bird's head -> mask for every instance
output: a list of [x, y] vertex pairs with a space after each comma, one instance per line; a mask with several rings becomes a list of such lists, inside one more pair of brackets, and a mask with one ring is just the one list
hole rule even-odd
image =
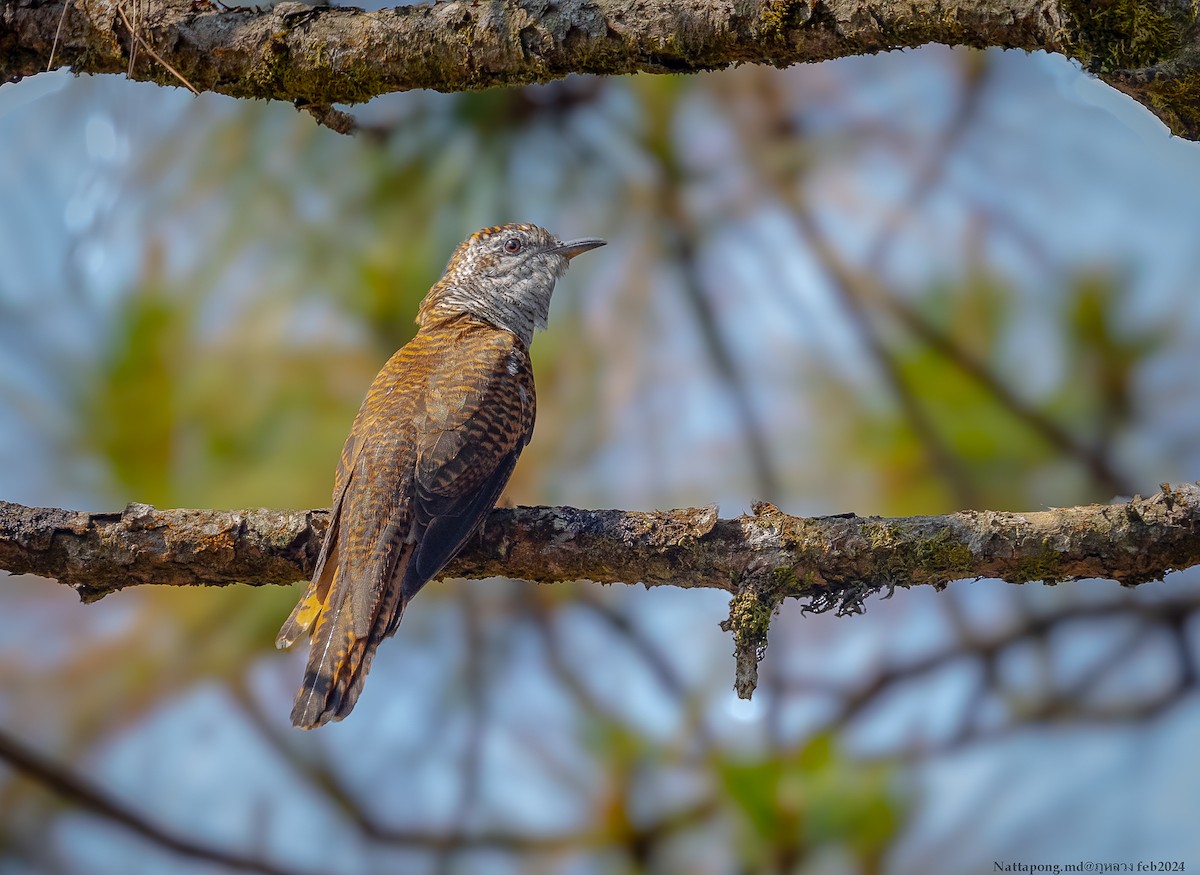
[[535, 329], [545, 327], [555, 282], [566, 270], [571, 259], [577, 255], [606, 244], [602, 239], [586, 239], [564, 242], [543, 228], [529, 224], [509, 224], [480, 230], [458, 246], [451, 258], [442, 277], [430, 290], [421, 304], [417, 318], [420, 325], [465, 312], [512, 332], [528, 346]]

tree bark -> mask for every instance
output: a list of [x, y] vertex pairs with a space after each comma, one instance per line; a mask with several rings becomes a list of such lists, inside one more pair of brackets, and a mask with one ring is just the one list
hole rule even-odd
[[[859, 612], [867, 595], [897, 586], [930, 585], [940, 588], [959, 578], [998, 578], [1014, 583], [1108, 577], [1128, 586], [1162, 578], [1167, 572], [1200, 564], [1200, 485], [1163, 486], [1158, 494], [1122, 503], [1019, 513], [969, 510], [949, 515], [888, 519], [850, 514], [812, 518], [793, 517], [763, 502], [749, 515], [719, 520], [715, 506], [650, 513], [537, 506], [493, 510], [480, 534], [446, 569], [445, 576], [476, 578], [503, 576], [545, 583], [586, 579], [598, 582], [719, 588], [733, 593], [726, 629], [733, 633], [738, 657], [738, 690], [746, 696], [753, 688], [772, 615], [785, 597], [806, 598], [811, 611]], [[89, 513], [0, 502], [0, 569], [55, 578], [75, 589], [86, 603], [131, 585], [288, 584], [310, 575], [327, 525], [327, 510], [270, 511], [161, 510], [135, 503], [120, 513]]]
[[[964, 511], [947, 515], [887, 519], [849, 514], [810, 518], [793, 517], [766, 503], [757, 503], [752, 514], [719, 520], [715, 506], [652, 512], [531, 507], [492, 510], [482, 531], [446, 569], [443, 576], [477, 579], [498, 576], [548, 583], [587, 579], [595, 582], [716, 588], [739, 594], [748, 581], [770, 580], [775, 596], [816, 599], [820, 610], [832, 599], [857, 601], [864, 590], [919, 585], [941, 587], [960, 578], [996, 578], [1015, 583], [1103, 578], [1134, 586], [1200, 563], [1200, 485], [1163, 485], [1159, 494], [1122, 503], [1028, 512]], [[132, 585], [287, 585], [310, 576], [327, 524], [328, 511], [158, 509], [137, 503], [118, 513], [91, 513], [0, 502], [0, 570], [54, 578], [72, 587], [86, 603]]]
[[242, 97], [288, 100], [321, 113], [334, 103], [359, 103], [386, 92], [419, 88], [453, 91], [548, 81], [571, 73], [692, 72], [748, 63], [782, 66], [934, 43], [1061, 52], [1149, 108], [1177, 135], [1200, 139], [1200, 36], [1196, 7], [1188, 0], [833, 0], [459, 0], [375, 11], [285, 3], [266, 11], [218, 11], [211, 0], [0, 0], [0, 83], [59, 67], [90, 73], [129, 73], [132, 77]]

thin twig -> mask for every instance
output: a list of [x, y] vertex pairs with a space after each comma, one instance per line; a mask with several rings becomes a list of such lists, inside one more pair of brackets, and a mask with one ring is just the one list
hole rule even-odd
[[[819, 693], [837, 698], [840, 704], [824, 725], [829, 728], [846, 726], [889, 692], [899, 686], [931, 675], [950, 664], [975, 657], [992, 662], [1013, 648], [1040, 638], [1070, 622], [1135, 616], [1156, 623], [1177, 624], [1183, 619], [1194, 616], [1197, 604], [1182, 601], [1148, 602], [1116, 601], [1080, 604], [1063, 611], [1035, 616], [1028, 621], [986, 638], [961, 640], [911, 662], [890, 666], [872, 676], [867, 682], [852, 688], [816, 679], [795, 680], [786, 684], [787, 691], [793, 694], [802, 692]], [[1033, 713], [1044, 719], [1052, 716], [1050, 709], [1061, 704], [1060, 695], [1048, 695], [1041, 709]], [[1099, 669], [1121, 667], [1123, 663], [1109, 659], [1098, 661]], [[1096, 680], [1087, 672], [1089, 682]]]
[[969, 51], [956, 57], [962, 58], [963, 79], [959, 102], [948, 124], [941, 132], [936, 149], [931, 150], [916, 174], [908, 195], [885, 214], [863, 260], [864, 272], [871, 275], [880, 274], [906, 217], [922, 203], [940, 182], [952, 162], [953, 153], [970, 130], [981, 106], [989, 69], [989, 56], [981, 51]]
[[56, 51], [59, 44], [62, 30], [67, 14], [72, 5], [75, 0], [65, 0], [62, 11], [55, 32], [49, 57], [46, 68], [47, 73], [53, 69], [53, 64]]
[[[718, 377], [733, 404], [750, 460], [757, 492], [769, 500], [775, 499], [781, 492], [779, 477], [760, 418], [753, 404], [750, 382], [735, 357], [728, 341], [723, 332], [716, 311], [703, 285], [693, 232], [681, 223], [681, 204], [670, 219], [676, 230], [671, 233], [671, 248], [681, 271], [682, 289]], [[680, 195], [677, 191], [670, 198], [677, 201]]]
[[905, 302], [877, 287], [870, 280], [864, 280], [861, 288], [873, 302], [883, 307], [916, 337], [981, 386], [1008, 412], [1066, 457], [1077, 461], [1089, 471], [1097, 486], [1111, 494], [1132, 494], [1136, 489], [1125, 477], [1116, 471], [1105, 454], [1079, 440], [1060, 424], [1019, 398], [1013, 390], [970, 351], [941, 331]]
[[[135, 70], [139, 41], [136, 39], [131, 42], [128, 65], [126, 74], [128, 78], [132, 78]], [[141, 23], [141, 5], [140, 0], [133, 0], [133, 25], [131, 32], [136, 33], [139, 31]]]
[[297, 109], [306, 112], [319, 124], [337, 133], [345, 134], [369, 133], [378, 138], [378, 129], [361, 128], [354, 116], [327, 104], [296, 102]]
[[690, 693], [685, 682], [665, 655], [647, 636], [643, 635], [626, 615], [616, 610], [587, 590], [578, 593], [578, 603], [591, 611], [616, 634], [623, 638], [633, 651], [639, 655], [658, 680], [661, 685], [691, 719], [689, 734], [694, 735], [702, 753], [715, 748], [715, 741], [704, 710], [705, 704], [699, 697]]
[[[145, 40], [130, 23], [124, 12], [122, 4], [118, 3], [116, 7], [118, 14], [128, 30], [132, 38], [136, 43], [140, 43], [150, 56], [157, 61], [195, 95], [200, 95], [199, 90], [194, 86], [170, 64], [161, 57]], [[131, 78], [135, 48], [131, 47], [130, 68], [130, 74]]]
[[793, 212], [796, 226], [829, 279], [831, 287], [847, 314], [861, 341], [874, 361], [933, 466], [953, 492], [959, 506], [976, 506], [980, 498], [964, 464], [938, 430], [932, 419], [921, 405], [894, 357], [883, 341], [859, 297], [859, 286], [850, 270], [824, 238], [807, 210], [798, 203]]
[[97, 816], [123, 827], [164, 848], [180, 855], [221, 865], [233, 869], [270, 875], [297, 875], [294, 871], [280, 867], [268, 862], [244, 857], [200, 844], [153, 823], [143, 816], [60, 764], [54, 762], [33, 750], [4, 731], [0, 731], [0, 759], [66, 800]]

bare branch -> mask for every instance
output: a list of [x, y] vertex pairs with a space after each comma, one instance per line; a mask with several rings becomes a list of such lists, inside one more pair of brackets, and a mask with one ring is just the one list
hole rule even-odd
[[0, 0], [0, 83], [46, 71], [54, 61], [77, 72], [123, 73], [167, 84], [185, 80], [198, 89], [240, 97], [273, 98], [315, 106], [366, 101], [382, 93], [419, 88], [453, 91], [548, 81], [571, 73], [692, 72], [751, 62], [778, 66], [936, 43], [1060, 51], [1153, 110], [1176, 134], [1200, 138], [1200, 37], [1196, 11], [1188, 0], [1124, 0], [1103, 4], [1077, 0], [877, 0], [869, 5], [853, 0], [692, 0], [462, 0], [373, 11], [283, 3], [268, 11], [217, 12], [218, 5], [197, 0], [151, 0], [134, 37], [121, 20], [115, 0]]

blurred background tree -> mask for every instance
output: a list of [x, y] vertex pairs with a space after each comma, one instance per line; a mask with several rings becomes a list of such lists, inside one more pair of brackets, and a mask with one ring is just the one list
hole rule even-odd
[[[689, 77], [572, 78], [547, 86], [452, 95], [409, 93], [376, 100], [359, 114], [370, 136], [341, 138], [292, 110], [104, 78], [45, 75], [0, 89], [0, 191], [0, 498], [34, 504], [113, 510], [130, 501], [187, 507], [325, 506], [341, 441], [374, 371], [412, 332], [416, 305], [459, 240], [480, 226], [517, 219], [611, 243], [559, 285], [549, 330], [534, 344], [540, 423], [508, 492], [516, 503], [644, 509], [719, 501], [726, 517], [765, 497], [790, 513], [920, 514], [975, 508], [1023, 510], [1104, 500], [1200, 475], [1200, 311], [1192, 288], [1200, 266], [1200, 156], [1149, 116], [1060, 58], [933, 48], [782, 71], [753, 68]], [[946, 873], [992, 871], [994, 862], [1200, 861], [1196, 573], [1128, 592], [1113, 584], [1012, 587], [988, 582], [900, 592], [856, 618], [807, 617], [785, 604], [752, 703], [735, 699], [723, 593], [450, 581], [426, 589], [376, 660], [371, 683], [350, 721], [304, 735], [286, 724], [303, 657], [271, 650], [296, 593], [253, 588], [128, 590], [86, 608], [60, 585], [6, 577], [0, 621], [0, 729], [175, 835], [291, 873], [457, 872]], [[181, 854], [0, 766], [0, 873], [215, 873], [230, 867]]]

